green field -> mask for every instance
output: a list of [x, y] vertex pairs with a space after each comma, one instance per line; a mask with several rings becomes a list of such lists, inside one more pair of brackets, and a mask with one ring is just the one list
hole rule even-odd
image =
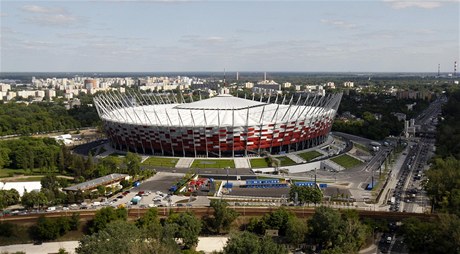
[[281, 165], [279, 166], [289, 166], [298, 164], [286, 156], [281, 156], [283, 157], [274, 157], [279, 160], [280, 160]]
[[149, 157], [149, 158], [145, 160], [142, 164], [142, 165], [147, 166], [166, 167], [175, 167], [179, 159], [175, 158], [156, 157]]
[[235, 168], [235, 165], [233, 160], [227, 159], [195, 159], [191, 166], [191, 168], [225, 168], [229, 167], [231, 168]]
[[251, 159], [250, 162], [252, 168], [265, 168], [269, 167], [267, 160], [264, 158], [260, 158], [256, 159]]
[[359, 160], [353, 157], [346, 154], [344, 154], [342, 155], [331, 159], [332, 161], [347, 169], [350, 168], [354, 167], [363, 163]]
[[307, 162], [312, 160], [322, 155], [320, 152], [316, 151], [310, 151], [306, 152], [297, 154], [298, 156], [302, 158], [306, 161], [307, 161]]

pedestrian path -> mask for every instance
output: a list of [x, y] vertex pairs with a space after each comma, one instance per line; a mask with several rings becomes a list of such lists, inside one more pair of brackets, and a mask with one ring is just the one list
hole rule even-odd
[[176, 165], [176, 168], [190, 168], [190, 167], [192, 164], [194, 160], [194, 158], [180, 158]]
[[250, 163], [248, 158], [236, 158], [234, 159], [235, 167], [236, 168], [251, 168]]
[[286, 156], [295, 162], [299, 164], [301, 163], [305, 163], [306, 161], [301, 158], [301, 157], [296, 154], [289, 154]]

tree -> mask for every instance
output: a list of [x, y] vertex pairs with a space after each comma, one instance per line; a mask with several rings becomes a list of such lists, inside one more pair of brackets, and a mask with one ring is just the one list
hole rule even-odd
[[222, 200], [218, 199], [219, 200], [211, 200], [210, 206], [212, 207], [214, 211], [212, 217], [205, 218], [205, 222], [209, 231], [216, 233], [227, 232], [229, 229], [232, 222], [238, 217], [238, 213], [233, 209], [228, 208], [228, 203]]
[[289, 219], [287, 223], [286, 234], [286, 240], [287, 242], [292, 244], [292, 245], [296, 246], [304, 242], [305, 242], [306, 237], [308, 232], [308, 227], [306, 223], [300, 219], [294, 216], [290, 216]]
[[114, 253], [133, 254], [145, 254], [150, 253], [163, 254], [173, 254], [178, 252], [177, 247], [165, 244], [160, 239], [154, 238], [147, 238], [145, 234], [133, 224], [125, 221], [118, 220], [110, 223], [103, 229], [97, 233], [91, 235], [87, 235], [80, 241], [79, 246], [76, 250], [76, 253], [81, 254], [91, 254], [95, 253], [106, 254]]
[[174, 213], [169, 216], [166, 221], [166, 225], [168, 225], [174, 235], [175, 238], [181, 238], [185, 247], [190, 249], [198, 243], [198, 236], [201, 230], [201, 222], [196, 216], [189, 212], [183, 213]]
[[341, 234], [341, 220], [340, 213], [330, 208], [325, 207], [321, 206], [322, 207], [317, 208], [314, 214], [308, 224], [310, 225], [310, 235], [316, 242], [323, 249], [329, 248], [338, 242], [338, 239]]
[[232, 235], [224, 248], [223, 253], [226, 254], [244, 254], [248, 253], [255, 254], [281, 254], [288, 253], [287, 249], [282, 246], [275, 243], [268, 237], [260, 238], [256, 235], [245, 231], [239, 234]]
[[301, 203], [301, 204], [310, 203], [314, 203], [316, 204], [321, 202], [323, 197], [323, 195], [320, 189], [315, 186], [300, 186], [292, 185], [290, 189], [289, 194], [290, 200], [294, 201], [295, 203], [296, 199], [296, 194], [297, 196], [297, 201]]
[[310, 228], [310, 237], [319, 245], [320, 249], [329, 251], [331, 253], [352, 253], [357, 252], [364, 243], [369, 233], [369, 229], [359, 221], [358, 214], [354, 211], [347, 211], [342, 214], [335, 210], [325, 207], [319, 207], [309, 222]]
[[96, 212], [94, 218], [91, 222], [89, 228], [90, 233], [95, 233], [105, 228], [110, 222], [118, 220], [126, 220], [127, 218], [127, 210], [124, 208], [119, 208], [115, 210], [113, 207], [104, 207]]
[[11, 205], [17, 204], [19, 202], [19, 198], [20, 198], [19, 194], [16, 189], [12, 189], [10, 190], [0, 190], [0, 209], [3, 209]]
[[126, 165], [128, 174], [132, 175], [133, 176], [138, 175], [140, 171], [141, 159], [142, 158], [138, 155], [134, 153], [128, 152], [125, 157], [124, 161]]
[[30, 192], [25, 192], [22, 197], [21, 200], [21, 204], [27, 209], [34, 208], [32, 207], [39, 206], [37, 207], [43, 206], [48, 203], [48, 200], [43, 192], [32, 191]]
[[39, 240], [55, 240], [60, 234], [60, 229], [58, 224], [54, 220], [47, 218], [43, 215], [41, 215], [38, 219], [36, 226], [31, 228], [31, 232], [32, 238]]

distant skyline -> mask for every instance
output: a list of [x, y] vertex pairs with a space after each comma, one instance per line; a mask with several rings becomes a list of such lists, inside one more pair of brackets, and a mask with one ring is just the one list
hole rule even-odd
[[455, 61], [459, 62], [460, 49], [460, 0], [430, 1], [402, 1], [398, 0], [338, 1], [190, 1], [186, 0], [132, 1], [18, 1], [0, 0], [0, 72], [169, 72], [230, 71], [349, 72], [436, 72], [440, 63], [442, 72], [453, 72]]

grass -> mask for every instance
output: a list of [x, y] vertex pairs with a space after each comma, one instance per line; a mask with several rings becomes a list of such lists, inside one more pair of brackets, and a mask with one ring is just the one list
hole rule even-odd
[[347, 169], [354, 167], [363, 163], [359, 160], [349, 155], [345, 154], [342, 155], [331, 159], [332, 161]]
[[322, 155], [323, 154], [317, 151], [309, 151], [307, 152], [297, 154], [298, 156], [302, 158], [306, 161], [307, 161], [307, 162], [312, 160]]
[[264, 158], [260, 158], [256, 159], [251, 159], [250, 162], [252, 168], [265, 168], [269, 167], [267, 160]]
[[142, 164], [142, 165], [147, 166], [166, 167], [175, 167], [179, 159], [173, 158], [155, 157], [149, 157], [149, 158], [145, 160]]
[[192, 168], [227, 168], [225, 167], [235, 168], [234, 160], [226, 159], [195, 159], [192, 164], [191, 167]]
[[279, 166], [287, 166], [296, 165], [297, 163], [291, 159], [286, 156], [281, 156], [283, 157], [274, 157], [279, 160], [281, 165]]

